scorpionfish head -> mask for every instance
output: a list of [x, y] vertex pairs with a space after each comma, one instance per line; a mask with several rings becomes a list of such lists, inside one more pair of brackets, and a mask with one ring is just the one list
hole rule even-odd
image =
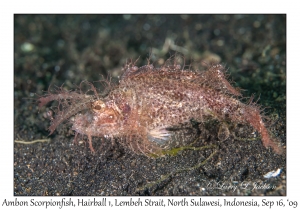
[[116, 108], [109, 104], [105, 104], [102, 100], [96, 100], [98, 101], [94, 101], [91, 105], [91, 109], [86, 112], [87, 113], [77, 115], [75, 118], [73, 125], [73, 130], [74, 130], [79, 133], [87, 135], [96, 136], [112, 136], [116, 135], [119, 127], [120, 119], [121, 118]]
[[94, 123], [95, 125], [104, 127], [109, 126], [113, 126], [117, 124], [118, 124], [120, 116], [120, 115], [116, 109], [117, 108], [110, 105], [106, 105], [103, 101], [99, 100], [96, 101], [92, 103], [92, 108], [94, 115]]

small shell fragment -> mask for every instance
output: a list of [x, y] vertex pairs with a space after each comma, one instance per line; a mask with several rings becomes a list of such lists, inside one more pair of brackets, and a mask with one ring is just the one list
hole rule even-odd
[[279, 167], [275, 172], [274, 170], [269, 172], [264, 175], [264, 178], [269, 179], [270, 178], [279, 176], [282, 170], [283, 169], [279, 169]]

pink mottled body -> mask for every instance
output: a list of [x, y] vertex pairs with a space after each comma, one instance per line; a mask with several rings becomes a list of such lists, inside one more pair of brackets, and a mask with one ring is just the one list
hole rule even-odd
[[72, 129], [81, 134], [88, 136], [91, 150], [93, 151], [92, 140], [93, 136], [119, 139], [119, 141], [133, 150], [147, 155], [160, 153], [161, 151], [185, 144], [186, 139], [195, 137], [195, 132], [191, 124], [191, 120], [202, 123], [209, 119], [216, 119], [221, 122], [228, 121], [238, 124], [250, 125], [260, 133], [265, 147], [272, 147], [276, 153], [281, 153], [281, 149], [270, 137], [261, 117], [259, 108], [253, 104], [249, 105], [242, 103], [237, 99], [242, 95], [226, 79], [224, 73], [224, 67], [220, 65], [211, 66], [207, 71], [203, 72], [198, 71], [182, 70], [179, 65], [163, 66], [155, 69], [151, 64], [139, 68], [131, 64], [125, 66], [125, 71], [118, 84], [104, 97], [99, 97], [93, 87], [95, 94], [87, 97], [82, 94], [71, 92], [64, 93], [69, 96], [63, 99], [56, 94], [38, 99], [42, 105], [52, 100], [57, 100], [62, 104], [63, 110], [58, 111], [50, 127], [51, 134], [61, 122], [74, 115], [74, 119]]

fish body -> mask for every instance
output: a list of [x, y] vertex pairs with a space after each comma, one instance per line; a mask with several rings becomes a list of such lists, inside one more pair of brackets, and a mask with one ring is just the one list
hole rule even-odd
[[[250, 125], [260, 133], [264, 146], [273, 148], [276, 153], [281, 153], [281, 149], [270, 137], [261, 117], [259, 107], [254, 104], [247, 104], [243, 103], [238, 99], [242, 96], [238, 89], [234, 88], [226, 79], [224, 67], [219, 64], [210, 66], [207, 71], [194, 71], [182, 69], [179, 65], [165, 65], [156, 69], [151, 65], [147, 65], [139, 68], [132, 64], [127, 64], [118, 85], [114, 86], [107, 96], [100, 98], [95, 89], [95, 95], [89, 98], [77, 96], [78, 103], [72, 102], [67, 105], [65, 109], [71, 109], [67, 106], [80, 107], [78, 113], [66, 114], [67, 117], [74, 114], [74, 117], [72, 129], [81, 134], [88, 136], [91, 150], [94, 151], [92, 144], [92, 136], [104, 137], [110, 139], [119, 139], [120, 142], [134, 151], [148, 156], [152, 154], [159, 154], [164, 150], [186, 145], [196, 138], [199, 131], [196, 129], [192, 122], [204, 123], [208, 120], [215, 119], [221, 122], [229, 122]], [[58, 115], [63, 118], [63, 112]], [[52, 124], [52, 130], [57, 127]], [[60, 119], [59, 123], [64, 119]]]

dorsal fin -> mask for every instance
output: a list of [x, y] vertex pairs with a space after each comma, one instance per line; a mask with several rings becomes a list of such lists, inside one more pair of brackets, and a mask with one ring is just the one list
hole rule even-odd
[[194, 79], [194, 82], [201, 82], [203, 86], [204, 85], [208, 87], [210, 87], [216, 90], [218, 90], [224, 93], [236, 96], [241, 96], [241, 94], [238, 89], [237, 89], [234, 87], [227, 81], [225, 73], [225, 69], [222, 64], [217, 64], [209, 67], [207, 71], [202, 72], [199, 74], [199, 78]]
[[146, 65], [141, 67], [139, 67], [132, 65], [126, 65], [126, 67], [125, 67], [123, 75], [121, 76], [121, 80], [130, 77], [138, 75], [142, 73], [144, 73], [148, 71], [153, 71], [154, 69], [154, 67], [151, 63], [150, 65]]
[[232, 95], [237, 96], [242, 96], [238, 89], [235, 88], [227, 81], [225, 73], [225, 68], [220, 64], [211, 65], [207, 70], [203, 72], [195, 71], [182, 70], [180, 65], [166, 65], [159, 67], [161, 68], [156, 68], [151, 64], [146, 65], [139, 68], [131, 63], [125, 66], [125, 70], [121, 78], [122, 81], [128, 79], [144, 74], [150, 75], [148, 74], [154, 73], [155, 76], [161, 74], [170, 79], [178, 80], [179, 79], [188, 81], [194, 84], [197, 84], [220, 91], [223, 93]]

